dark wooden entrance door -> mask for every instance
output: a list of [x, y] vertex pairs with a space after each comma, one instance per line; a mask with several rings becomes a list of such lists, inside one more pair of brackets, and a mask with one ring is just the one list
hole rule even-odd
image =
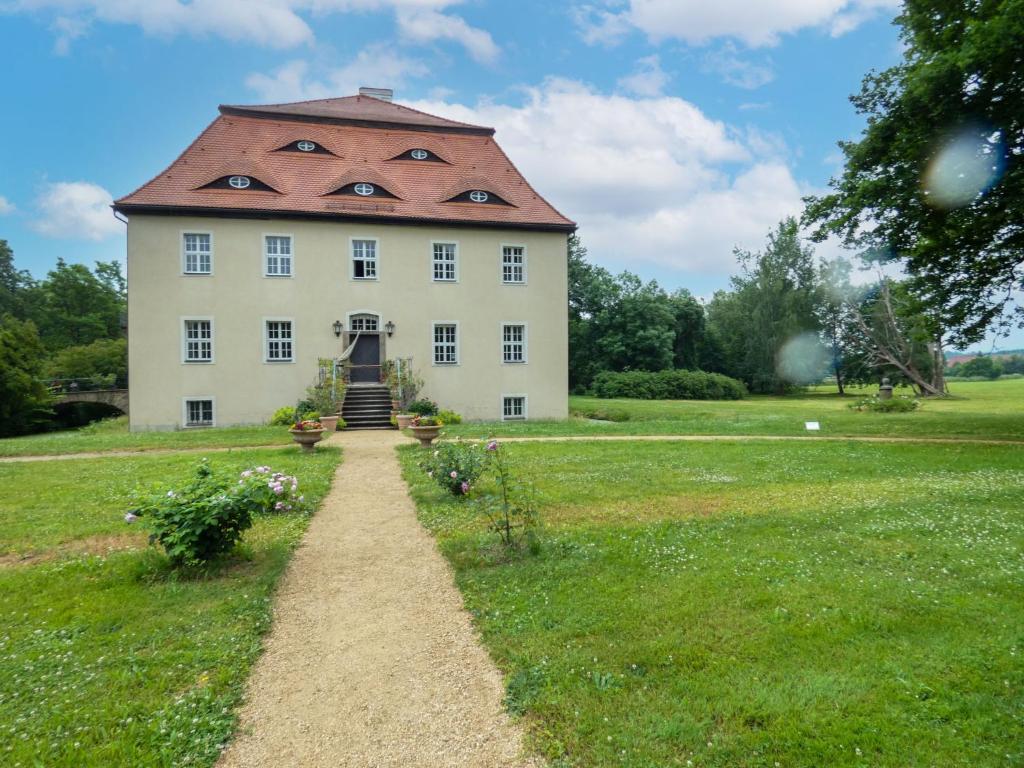
[[380, 383], [380, 335], [376, 333], [362, 331], [350, 358], [351, 366], [351, 382], [356, 383]]

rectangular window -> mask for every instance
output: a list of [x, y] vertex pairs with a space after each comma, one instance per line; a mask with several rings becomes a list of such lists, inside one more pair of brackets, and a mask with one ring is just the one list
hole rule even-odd
[[212, 320], [184, 320], [184, 327], [185, 342], [184, 355], [185, 362], [212, 362], [213, 354]]
[[521, 246], [509, 246], [507, 245], [502, 247], [502, 282], [510, 284], [521, 284], [526, 282], [526, 260], [525, 247]]
[[504, 363], [526, 363], [526, 329], [524, 324], [502, 324], [502, 358]]
[[357, 279], [377, 279], [377, 242], [373, 240], [352, 240], [352, 278]]
[[434, 364], [441, 365], [454, 364], [458, 363], [457, 342], [457, 328], [455, 324], [435, 324], [433, 328], [433, 358]]
[[214, 411], [212, 399], [189, 399], [185, 401], [186, 420], [184, 425], [190, 427], [203, 426], [212, 426], [214, 423]]
[[503, 420], [522, 420], [526, 418], [526, 397], [523, 395], [513, 395], [509, 396], [503, 396], [502, 417]]
[[212, 256], [211, 235], [207, 233], [184, 233], [183, 238], [184, 262], [184, 273], [189, 274], [212, 274]]
[[288, 277], [292, 276], [292, 236], [273, 236], [269, 235], [265, 238], [265, 276], [283, 276]]
[[280, 361], [290, 362], [293, 358], [293, 337], [292, 322], [288, 320], [267, 320], [265, 324], [266, 354], [267, 361], [282, 362]]
[[457, 278], [457, 247], [455, 243], [433, 243], [433, 281], [447, 281], [454, 282]]

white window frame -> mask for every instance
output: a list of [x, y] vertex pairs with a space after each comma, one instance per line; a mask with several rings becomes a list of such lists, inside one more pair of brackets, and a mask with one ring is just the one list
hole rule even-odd
[[[295, 239], [293, 234], [289, 233], [271, 233], [263, 233], [261, 237], [262, 244], [263, 264], [263, 276], [269, 278], [293, 278], [295, 273]], [[287, 257], [289, 265], [289, 270], [287, 273], [275, 272], [271, 272], [269, 268], [269, 262], [271, 255], [268, 251], [268, 238], [288, 238], [290, 251]], [[278, 260], [278, 269], [280, 269], [280, 254], [276, 254], [272, 257]]]
[[[200, 396], [187, 396], [182, 398], [182, 416], [181, 425], [183, 429], [198, 429], [215, 427], [217, 424], [217, 413], [216, 398], [212, 396], [198, 395]], [[188, 404], [191, 402], [204, 401], [207, 400], [211, 402], [211, 414], [212, 418], [210, 424], [189, 424]]]
[[[528, 420], [528, 396], [524, 393], [506, 393], [501, 395], [500, 405], [501, 421], [524, 421]], [[506, 416], [505, 411], [505, 401], [511, 398], [521, 398], [523, 402], [523, 411], [522, 416]]]
[[[500, 325], [501, 360], [503, 364], [519, 366], [527, 364], [528, 360], [528, 324], [524, 321], [503, 321]], [[505, 329], [509, 327], [522, 327], [522, 359], [517, 361], [505, 359]]]
[[251, 188], [252, 181], [251, 177], [246, 175], [237, 174], [229, 176], [228, 183], [231, 188], [241, 190]]
[[[294, 363], [296, 359], [296, 328], [294, 319], [291, 317], [262, 317], [263, 358], [265, 364], [287, 364]], [[290, 323], [290, 330], [291, 356], [288, 358], [270, 358], [270, 351], [269, 322], [286, 322]]]
[[[521, 243], [501, 243], [499, 253], [499, 280], [504, 285], [527, 285], [528, 279], [528, 250], [526, 245]], [[522, 248], [522, 281], [509, 281], [505, 280], [505, 248]]]
[[[380, 243], [379, 238], [373, 237], [358, 237], [354, 236], [349, 238], [349, 279], [356, 282], [371, 281], [378, 281], [380, 278], [381, 254]], [[355, 277], [355, 242], [374, 242], [374, 277]]]
[[[183, 275], [190, 276], [209, 276], [213, 274], [214, 268], [214, 238], [213, 233], [208, 231], [186, 230], [181, 230], [180, 235], [181, 261], [181, 271]], [[209, 237], [210, 246], [209, 255], [209, 271], [189, 271], [187, 268], [187, 261], [186, 236], [203, 235]]]
[[[432, 282], [445, 283], [459, 283], [459, 242], [454, 240], [432, 240], [430, 243], [430, 274]], [[439, 245], [449, 245], [454, 247], [453, 278], [438, 278], [435, 270], [438, 265], [447, 263], [442, 261], [438, 261], [436, 257], [435, 247]]]
[[[317, 145], [314, 141], [306, 139], [296, 141], [296, 147], [299, 151], [307, 153], [313, 152], [317, 149]], [[303, 145], [309, 145], [305, 147]]]
[[[431, 365], [442, 368], [459, 366], [461, 363], [461, 352], [460, 348], [461, 340], [461, 335], [458, 321], [436, 321], [431, 324], [430, 331]], [[453, 362], [437, 362], [437, 355], [438, 343], [436, 340], [436, 329], [440, 326], [452, 326], [455, 330], [455, 339], [454, 343], [455, 359]], [[448, 342], [442, 342], [444, 345]]]
[[[180, 351], [181, 353], [181, 363], [190, 365], [209, 365], [215, 363], [215, 343], [216, 335], [214, 319], [212, 316], [181, 316], [179, 319], [179, 325], [181, 341]], [[187, 354], [188, 346], [188, 341], [186, 325], [187, 322], [205, 322], [210, 323], [210, 360], [189, 359]]]

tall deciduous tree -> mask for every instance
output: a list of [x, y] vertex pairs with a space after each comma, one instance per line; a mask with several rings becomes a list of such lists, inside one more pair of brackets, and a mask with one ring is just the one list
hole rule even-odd
[[838, 234], [847, 245], [863, 249], [871, 260], [900, 262], [912, 277], [911, 289], [929, 305], [933, 336], [947, 331], [955, 343], [978, 341], [993, 324], [999, 325], [1013, 291], [1024, 287], [1024, 0], [906, 0], [897, 19], [905, 51], [902, 63], [883, 72], [867, 74], [860, 93], [850, 99], [868, 121], [860, 140], [840, 143], [846, 159], [843, 175], [831, 182], [832, 193], [807, 200], [805, 222], [816, 225], [815, 239]]
[[46, 420], [49, 414], [50, 398], [39, 378], [42, 369], [44, 352], [35, 327], [30, 321], [21, 321], [10, 315], [0, 315], [0, 436], [16, 435], [28, 432]]
[[0, 239], [0, 315], [10, 314], [23, 319], [25, 311], [25, 291], [31, 288], [33, 284], [32, 278], [27, 271], [16, 269], [14, 265], [14, 255], [6, 240]]
[[819, 329], [819, 320], [816, 314], [819, 292], [812, 251], [800, 243], [798, 223], [790, 217], [780, 223], [775, 231], [769, 234], [766, 250], [756, 253], [736, 251], [742, 274], [732, 277], [732, 293], [717, 292], [709, 308], [709, 324], [713, 325], [723, 346], [727, 369], [746, 382], [752, 392], [783, 392], [790, 384], [778, 370], [779, 354], [786, 343], [803, 333], [816, 333]]
[[120, 334], [121, 320], [124, 309], [123, 279], [119, 281], [120, 267], [101, 263], [95, 274], [82, 264], [68, 264], [59, 258], [56, 268], [48, 273], [47, 278], [30, 291], [30, 316], [38, 326], [41, 340], [48, 349], [55, 350], [70, 346], [84, 345], [100, 339], [117, 338]]

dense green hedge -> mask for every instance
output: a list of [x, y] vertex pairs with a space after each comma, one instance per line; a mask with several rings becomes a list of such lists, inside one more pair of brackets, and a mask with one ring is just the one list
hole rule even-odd
[[630, 371], [621, 373], [605, 371], [596, 376], [593, 383], [594, 394], [601, 398], [628, 398], [654, 400], [669, 399], [722, 400], [742, 399], [748, 392], [742, 382], [721, 374], [689, 370], [665, 370], [658, 372]]

